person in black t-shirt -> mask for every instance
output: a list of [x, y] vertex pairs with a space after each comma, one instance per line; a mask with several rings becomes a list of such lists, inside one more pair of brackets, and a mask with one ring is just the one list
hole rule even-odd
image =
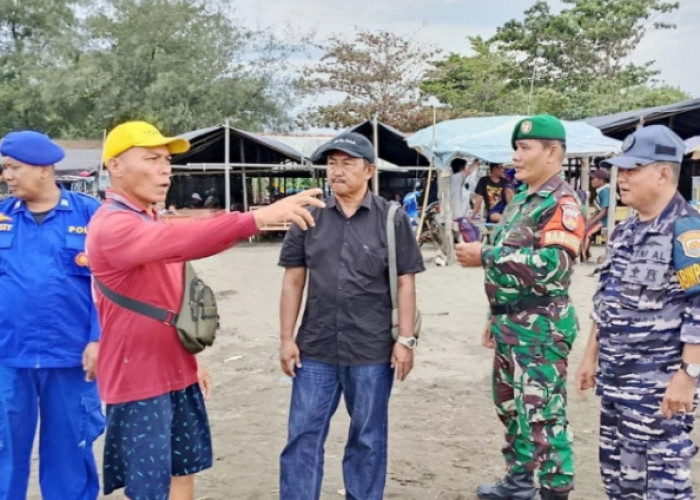
[[499, 222], [506, 203], [504, 195], [504, 189], [506, 186], [506, 181], [503, 176], [504, 172], [503, 164], [492, 164], [490, 167], [490, 174], [479, 179], [475, 192], [477, 196], [475, 202], [472, 217], [481, 216], [481, 208], [483, 203], [486, 213], [485, 222]]

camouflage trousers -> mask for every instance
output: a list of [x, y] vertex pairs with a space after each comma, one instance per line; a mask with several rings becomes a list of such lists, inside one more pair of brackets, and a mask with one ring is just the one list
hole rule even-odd
[[539, 468], [539, 485], [558, 492], [566, 492], [573, 489], [574, 470], [571, 433], [566, 414], [566, 387], [568, 346], [563, 343], [547, 346], [518, 346], [496, 343], [493, 374], [493, 397], [498, 415], [506, 429], [506, 443], [501, 450], [509, 470], [517, 474]]
[[694, 498], [691, 477], [692, 458], [698, 450], [689, 437], [694, 418], [692, 414], [674, 416], [666, 420], [659, 412], [661, 401], [660, 396], [647, 404], [622, 402], [603, 397], [601, 403], [599, 460], [602, 480], [609, 500], [677, 500]]

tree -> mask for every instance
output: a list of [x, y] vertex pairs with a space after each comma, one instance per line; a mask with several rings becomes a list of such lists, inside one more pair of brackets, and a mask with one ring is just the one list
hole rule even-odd
[[562, 89], [583, 88], [590, 81], [592, 72], [597, 78], [615, 81], [625, 87], [647, 83], [657, 72], [651, 68], [653, 61], [638, 66], [625, 61], [650, 29], [670, 29], [675, 26], [650, 20], [656, 14], [667, 13], [678, 8], [678, 2], [668, 2], [660, 0], [561, 0], [570, 7], [554, 15], [545, 1], [540, 0], [527, 10], [523, 21], [510, 20], [497, 30], [492, 42], [499, 44], [501, 49], [521, 59], [521, 78], [528, 78], [535, 64], [541, 80]]
[[508, 20], [489, 41], [470, 37], [475, 55], [468, 57], [452, 56], [445, 60], [436, 62], [437, 69], [423, 85], [423, 89], [437, 95], [464, 114], [495, 113], [525, 113], [529, 107], [532, 112], [548, 112], [567, 119], [574, 119], [632, 109], [642, 106], [664, 104], [689, 98], [686, 94], [677, 89], [661, 85], [653, 80], [657, 73], [651, 61], [638, 65], [626, 62], [644, 36], [652, 29], [672, 29], [672, 25], [656, 21], [657, 16], [678, 9], [678, 3], [659, 0], [562, 0], [568, 7], [557, 13], [552, 13], [547, 2], [540, 0], [524, 12], [524, 20]]
[[[54, 101], [53, 118], [61, 122], [62, 136], [93, 136], [121, 121], [138, 118], [153, 121], [166, 130], [180, 132], [221, 122], [226, 118], [232, 118], [232, 125], [256, 129], [277, 123], [285, 114], [287, 92], [277, 85], [275, 64], [288, 55], [292, 47], [280, 44], [263, 33], [240, 29], [226, 16], [209, 8], [204, 2], [196, 0], [109, 0], [107, 11], [93, 12], [86, 20], [88, 43], [84, 52], [73, 64], [65, 68], [55, 87], [61, 98]], [[257, 64], [248, 63], [255, 58]]]
[[494, 51], [491, 43], [478, 36], [468, 37], [474, 56], [464, 56], [453, 53], [434, 63], [434, 69], [428, 71], [421, 85], [422, 93], [436, 96], [439, 100], [450, 105], [449, 110], [451, 116], [456, 117], [520, 113], [526, 104], [526, 89], [519, 89], [511, 84], [509, 77], [516, 62], [505, 52]]
[[295, 94], [286, 60], [299, 48], [297, 44], [283, 43], [266, 32], [240, 28], [226, 13], [227, 3], [207, 0], [0, 0], [0, 134], [15, 128], [36, 128], [57, 137], [98, 138], [104, 130], [123, 120], [140, 118], [152, 121], [167, 131], [180, 132], [214, 124], [230, 117], [232, 125], [255, 130], [288, 123], [289, 103]]
[[64, 62], [66, 57], [77, 44], [74, 36], [78, 23], [75, 13], [75, 8], [81, 5], [83, 1], [59, 0], [0, 0], [0, 133], [15, 129], [32, 127], [50, 131], [42, 104], [45, 93], [45, 84], [49, 79], [52, 70]]
[[[527, 10], [523, 21], [512, 20], [505, 23], [491, 40], [501, 50], [521, 62], [513, 67], [514, 79], [523, 82], [536, 73], [538, 111], [558, 112], [562, 117], [577, 118], [627, 109], [635, 105], [642, 89], [653, 83], [652, 79], [658, 74], [651, 61], [638, 65], [626, 61], [649, 30], [675, 28], [669, 24], [655, 21], [657, 16], [678, 9], [678, 3], [659, 0], [561, 0], [570, 7], [552, 14], [547, 3], [540, 0]], [[654, 101], [685, 96], [682, 92], [655, 92], [650, 87], [647, 96], [655, 95]], [[554, 102], [550, 101], [554, 94], [559, 94]]]
[[316, 46], [325, 53], [318, 63], [306, 69], [296, 84], [306, 93], [315, 96], [334, 91], [343, 95], [340, 102], [317, 106], [301, 118], [306, 125], [337, 128], [350, 126], [374, 117], [401, 130], [416, 130], [430, 123], [431, 113], [421, 107], [420, 83], [427, 69], [431, 68], [431, 61], [437, 52], [419, 47], [411, 40], [386, 31], [373, 32], [368, 30], [358, 30], [351, 40], [337, 35]]

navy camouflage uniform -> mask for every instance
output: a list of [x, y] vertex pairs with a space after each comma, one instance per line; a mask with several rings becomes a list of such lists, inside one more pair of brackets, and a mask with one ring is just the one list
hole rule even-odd
[[684, 343], [700, 344], [700, 295], [690, 298], [683, 293], [673, 265], [673, 237], [674, 223], [679, 217], [700, 215], [677, 194], [658, 217], [651, 221], [641, 222], [636, 215], [617, 226], [610, 237], [605, 260], [597, 269], [600, 274], [598, 287], [594, 297], [593, 319], [598, 326], [599, 364], [596, 393], [601, 396], [600, 447], [600, 470], [606, 492], [610, 499], [693, 499], [692, 482], [690, 478], [691, 460], [698, 450], [689, 437], [694, 419], [693, 414], [677, 414], [668, 420], [662, 416], [660, 408], [664, 393], [673, 375], [679, 370]]

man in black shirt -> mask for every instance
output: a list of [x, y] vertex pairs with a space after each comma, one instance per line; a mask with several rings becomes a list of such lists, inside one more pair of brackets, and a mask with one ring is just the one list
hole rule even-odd
[[[326, 161], [327, 177], [334, 194], [326, 200], [326, 208], [311, 211], [317, 225], [306, 232], [292, 225], [285, 238], [279, 263], [285, 269], [280, 307], [281, 329], [280, 359], [282, 371], [293, 378], [287, 442], [280, 460], [280, 498], [306, 500], [319, 499], [323, 473], [323, 448], [330, 422], [342, 394], [351, 420], [343, 464], [343, 474], [348, 498], [368, 500], [382, 499], [387, 470], [388, 404], [393, 378], [404, 380], [413, 367], [415, 300], [415, 273], [425, 270], [407, 215], [399, 208], [395, 220], [398, 285], [399, 337], [395, 343], [391, 335], [391, 314], [386, 227], [389, 202], [368, 192], [367, 181], [374, 176], [374, 153], [371, 143], [359, 133], [344, 133], [325, 144], [311, 157], [314, 162]], [[308, 274], [308, 285], [305, 311], [296, 338], [294, 332]]]
[[499, 164], [490, 164], [490, 174], [481, 178], [478, 183], [475, 192], [477, 196], [475, 202], [473, 212], [474, 216], [481, 215], [481, 206], [484, 205], [486, 214], [486, 222], [499, 222], [506, 204], [504, 194], [504, 189], [506, 186], [506, 181], [503, 175], [504, 171], [503, 165]]

